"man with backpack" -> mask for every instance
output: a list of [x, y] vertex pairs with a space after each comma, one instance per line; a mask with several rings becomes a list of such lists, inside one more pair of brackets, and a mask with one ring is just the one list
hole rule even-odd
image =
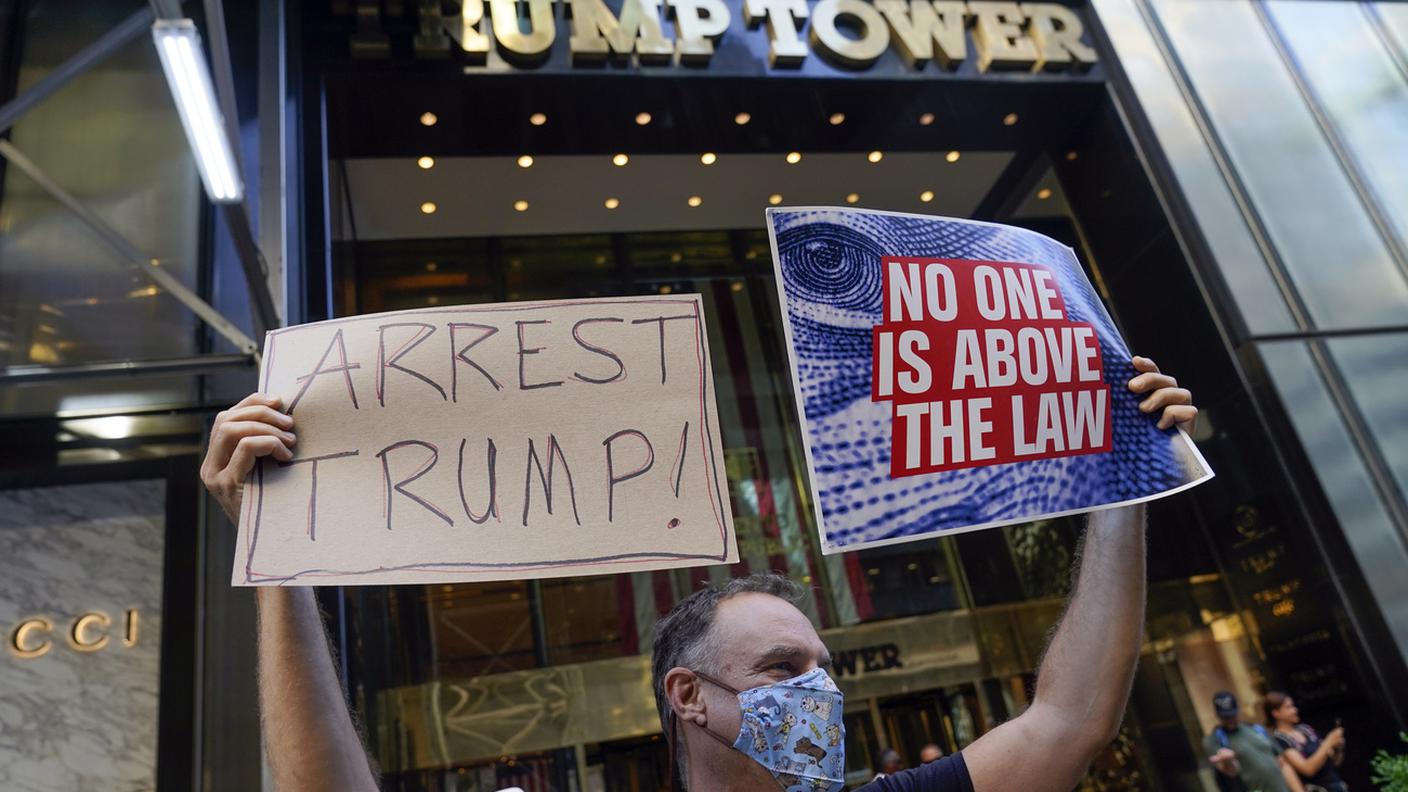
[[1239, 707], [1236, 697], [1231, 692], [1221, 691], [1214, 695], [1213, 704], [1218, 724], [1204, 739], [1204, 748], [1215, 771], [1215, 775], [1220, 792], [1301, 792], [1300, 784], [1293, 774], [1288, 778], [1285, 760], [1280, 755], [1281, 749], [1266, 728], [1259, 724], [1241, 724]]

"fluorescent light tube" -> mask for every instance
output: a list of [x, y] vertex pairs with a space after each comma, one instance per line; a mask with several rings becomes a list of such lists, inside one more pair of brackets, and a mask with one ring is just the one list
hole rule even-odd
[[208, 65], [202, 53], [199, 35], [191, 19], [157, 20], [152, 29], [157, 51], [187, 137], [194, 154], [203, 183], [210, 200], [217, 203], [234, 203], [243, 199], [243, 187], [213, 88]]

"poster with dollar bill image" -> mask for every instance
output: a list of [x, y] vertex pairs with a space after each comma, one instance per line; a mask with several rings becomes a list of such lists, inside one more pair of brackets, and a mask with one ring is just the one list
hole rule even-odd
[[330, 320], [271, 331], [265, 340], [259, 390], [280, 398], [297, 435], [291, 460], [262, 457], [246, 483], [232, 575], [234, 585], [352, 585], [459, 582], [610, 573], [736, 562], [738, 557], [728, 496], [704, 315], [698, 294], [669, 295], [427, 308]]
[[1125, 385], [1135, 375], [1129, 351], [1070, 248], [1038, 233], [998, 224], [879, 211], [817, 207], [766, 210], [780, 301], [823, 551], [827, 554], [1148, 501], [1195, 486], [1214, 474], [1182, 429], [1160, 430]]

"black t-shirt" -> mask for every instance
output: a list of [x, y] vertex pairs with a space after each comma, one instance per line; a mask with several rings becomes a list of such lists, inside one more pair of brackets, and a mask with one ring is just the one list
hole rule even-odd
[[[1297, 743], [1293, 738], [1278, 731], [1275, 735], [1275, 740], [1283, 751], [1287, 749], [1294, 749], [1301, 753], [1303, 758], [1308, 759], [1318, 750], [1322, 741], [1319, 735], [1308, 725], [1301, 724], [1296, 726], [1296, 730], [1305, 738], [1304, 744]], [[1327, 758], [1317, 773], [1312, 776], [1297, 775], [1304, 781], [1325, 787], [1342, 783], [1336, 769], [1332, 758]]]
[[881, 778], [859, 788], [854, 792], [974, 792], [971, 780], [961, 753], [955, 753], [923, 765]]

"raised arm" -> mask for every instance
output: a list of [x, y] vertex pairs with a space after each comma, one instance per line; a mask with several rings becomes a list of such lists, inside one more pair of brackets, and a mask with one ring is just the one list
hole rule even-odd
[[[1074, 591], [1039, 668], [1034, 700], [1024, 714], [996, 728], [962, 751], [976, 792], [1008, 789], [1063, 792], [1075, 786], [1097, 754], [1115, 738], [1123, 717], [1142, 640], [1145, 599], [1145, 513], [1143, 505], [1093, 512], [1088, 518]], [[1161, 428], [1192, 421], [1196, 414], [1190, 395], [1146, 358], [1134, 358], [1134, 366], [1141, 373], [1128, 383], [1132, 392], [1149, 394], [1140, 408], [1158, 415]]]
[[1343, 744], [1343, 729], [1338, 727], [1329, 733], [1312, 754], [1307, 757], [1298, 748], [1288, 748], [1280, 755], [1287, 764], [1303, 777], [1311, 777], [1317, 774], [1327, 761], [1333, 761], [1333, 756], [1338, 746]]
[[[338, 681], [320, 611], [310, 588], [260, 587], [257, 598], [259, 611], [258, 644], [259, 692], [264, 742], [276, 789], [292, 792], [323, 790], [377, 790], [377, 784]], [[285, 461], [292, 458], [293, 420], [279, 411], [279, 398], [253, 394], [217, 417], [201, 473], [202, 480], [233, 521], [239, 518], [244, 482], [259, 457], [270, 455]]]

